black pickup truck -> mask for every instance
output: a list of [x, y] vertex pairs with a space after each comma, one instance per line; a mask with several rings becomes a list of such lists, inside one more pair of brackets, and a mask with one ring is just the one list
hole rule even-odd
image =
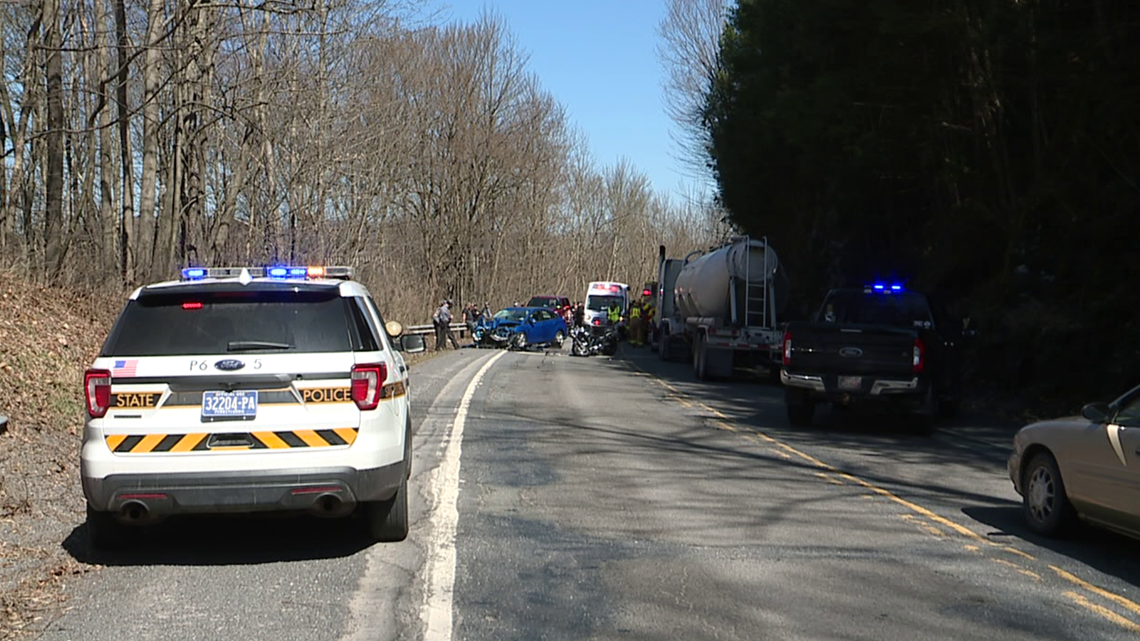
[[906, 290], [897, 285], [874, 285], [863, 288], [831, 290], [813, 321], [788, 324], [783, 340], [783, 365], [780, 376], [790, 423], [798, 426], [811, 425], [816, 404], [827, 401], [839, 406], [876, 403], [917, 414], [921, 431], [930, 432], [937, 416], [952, 416], [957, 410], [961, 396], [960, 347], [965, 336], [962, 323], [955, 321], [925, 294]]

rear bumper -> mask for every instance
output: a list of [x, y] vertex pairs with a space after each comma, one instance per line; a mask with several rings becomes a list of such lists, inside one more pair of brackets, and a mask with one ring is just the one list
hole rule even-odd
[[314, 509], [323, 498], [334, 497], [343, 508], [348, 511], [359, 502], [385, 500], [394, 495], [406, 473], [405, 462], [372, 469], [358, 470], [346, 467], [233, 472], [229, 473], [118, 474], [99, 478], [83, 478], [83, 490], [90, 505], [94, 510], [117, 512], [132, 503], [142, 503], [152, 518], [179, 514], [234, 513], [305, 510]]
[[923, 378], [917, 377], [906, 378], [863, 376], [859, 387], [850, 389], [841, 389], [839, 385], [839, 376], [788, 372], [787, 369], [781, 369], [780, 380], [785, 387], [805, 390], [812, 399], [828, 401], [848, 401], [861, 399], [880, 400], [922, 399], [925, 395], [927, 386]]

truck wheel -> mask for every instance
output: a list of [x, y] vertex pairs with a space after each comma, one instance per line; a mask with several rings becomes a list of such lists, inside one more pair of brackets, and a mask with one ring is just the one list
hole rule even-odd
[[948, 398], [941, 400], [938, 404], [938, 416], [944, 418], [952, 418], [957, 417], [960, 411], [960, 401], [956, 398]]
[[657, 343], [657, 352], [661, 361], [668, 361], [670, 356], [669, 351], [671, 345], [670, 337], [662, 332]]
[[409, 531], [407, 500], [407, 480], [405, 476], [401, 481], [396, 493], [392, 498], [384, 501], [370, 501], [362, 504], [363, 512], [367, 533], [372, 540], [379, 542], [395, 542], [405, 540]]
[[707, 380], [707, 350], [706, 346], [707, 340], [705, 336], [699, 335], [696, 343], [693, 361], [695, 377], [699, 380]]
[[789, 421], [793, 426], [800, 427], [807, 427], [811, 425], [814, 417], [815, 405], [813, 402], [806, 400], [799, 402], [786, 404]]
[[1024, 512], [1028, 526], [1036, 533], [1048, 536], [1055, 536], [1064, 532], [1072, 522], [1073, 509], [1068, 500], [1059, 468], [1053, 456], [1047, 452], [1041, 452], [1033, 457], [1025, 468], [1022, 483]]

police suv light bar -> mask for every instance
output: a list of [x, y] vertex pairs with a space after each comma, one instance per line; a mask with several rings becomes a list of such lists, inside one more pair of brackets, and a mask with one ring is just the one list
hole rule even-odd
[[197, 267], [185, 268], [181, 270], [182, 280], [189, 280], [193, 281], [207, 279], [237, 278], [246, 270], [251, 278], [291, 279], [320, 279], [324, 278], [341, 279], [353, 279], [353, 268], [346, 266], [270, 266], [266, 267]]
[[898, 284], [892, 284], [888, 285], [879, 283], [865, 286], [864, 291], [868, 293], [873, 291], [887, 293], [902, 291], [902, 286]]

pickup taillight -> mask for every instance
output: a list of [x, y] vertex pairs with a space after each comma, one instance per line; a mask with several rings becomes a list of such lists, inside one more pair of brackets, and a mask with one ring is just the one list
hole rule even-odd
[[925, 347], [921, 339], [915, 338], [913, 346], [913, 357], [912, 361], [913, 371], [916, 374], [922, 373], [925, 365]]
[[782, 362], [783, 366], [789, 366], [791, 361], [792, 349], [792, 336], [790, 332], [786, 331], [783, 337], [783, 353]]

